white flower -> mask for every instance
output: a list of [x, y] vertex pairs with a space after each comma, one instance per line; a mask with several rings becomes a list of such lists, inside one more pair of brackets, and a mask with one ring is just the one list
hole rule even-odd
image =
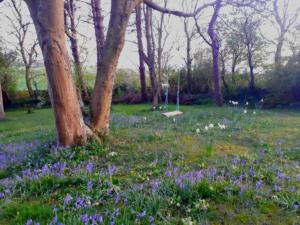
[[264, 99], [261, 99], [262, 104], [264, 101]]
[[109, 156], [113, 157], [119, 155], [115, 152], [111, 152], [110, 151]]
[[226, 126], [223, 124], [218, 123], [218, 125], [221, 130], [226, 129]]
[[247, 110], [244, 110], [244, 114], [247, 114]]
[[205, 126], [205, 130], [208, 131], [209, 129], [209, 127], [207, 126]]
[[247, 107], [249, 104], [249, 102], [246, 102]]
[[162, 110], [162, 106], [160, 106], [159, 109]]
[[196, 130], [196, 133], [200, 133], [200, 129], [198, 127]]
[[214, 128], [214, 124], [210, 123], [209, 126], [209, 128]]
[[256, 115], [256, 111], [253, 111], [253, 115]]

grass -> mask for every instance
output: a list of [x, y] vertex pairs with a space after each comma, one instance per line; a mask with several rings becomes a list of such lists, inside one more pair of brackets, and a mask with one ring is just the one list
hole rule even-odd
[[[242, 108], [231, 107], [217, 108], [213, 106], [182, 106], [183, 116], [175, 118], [164, 118], [160, 112], [152, 112], [149, 105], [114, 105], [112, 108], [111, 133], [105, 144], [100, 146], [94, 142], [85, 147], [59, 150], [39, 145], [34, 152], [26, 149], [30, 153], [21, 162], [10, 164], [0, 170], [0, 194], [5, 192], [5, 197], [0, 200], [0, 224], [25, 224], [28, 219], [48, 225], [57, 214], [60, 223], [71, 224], [92, 224], [92, 217], [100, 213], [105, 224], [113, 222], [119, 224], [299, 224], [300, 213], [297, 207], [300, 202], [300, 181], [295, 178], [299, 176], [300, 144], [299, 140], [300, 126], [300, 113], [296, 111], [258, 110], [249, 109], [245, 115]], [[5, 149], [17, 142], [21, 147], [26, 143], [38, 140], [40, 144], [54, 140], [55, 136], [52, 109], [42, 109], [26, 115], [26, 110], [7, 111], [7, 120], [0, 123], [0, 142]], [[63, 204], [68, 193], [73, 197], [69, 204]], [[194, 177], [200, 172], [204, 177], [194, 182]], [[86, 171], [88, 163], [92, 163], [93, 167], [91, 172]], [[226, 129], [219, 129], [218, 123], [226, 125]], [[212, 123], [214, 128], [204, 129]], [[274, 191], [276, 185], [280, 186], [280, 190]], [[160, 186], [153, 189], [157, 181]], [[81, 207], [79, 198], [84, 199]], [[216, 169], [216, 174], [210, 175]]]

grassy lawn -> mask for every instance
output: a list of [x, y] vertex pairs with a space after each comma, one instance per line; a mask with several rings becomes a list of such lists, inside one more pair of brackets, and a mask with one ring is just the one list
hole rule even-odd
[[182, 106], [184, 115], [176, 118], [163, 118], [160, 112], [152, 112], [149, 105], [114, 105], [112, 111], [111, 134], [104, 145], [92, 143], [85, 147], [69, 149], [57, 149], [48, 144], [55, 139], [52, 110], [48, 109], [37, 110], [32, 114], [26, 114], [25, 110], [7, 111], [7, 120], [0, 123], [0, 158], [2, 165], [0, 163], [0, 224], [24, 224], [30, 219], [41, 224], [84, 224], [129, 224], [295, 224], [300, 224], [300, 135], [300, 111], [272, 111], [248, 109], [246, 114], [242, 108], [230, 107], [218, 108], [211, 106]]

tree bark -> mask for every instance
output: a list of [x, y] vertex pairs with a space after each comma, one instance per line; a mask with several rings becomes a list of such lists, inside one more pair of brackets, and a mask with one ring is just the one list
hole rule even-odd
[[35, 96], [34, 89], [33, 91], [31, 80], [31, 68], [29, 66], [25, 66], [25, 77], [27, 89], [29, 94], [31, 98], [34, 98]]
[[[89, 102], [89, 95], [87, 87], [83, 76], [82, 65], [80, 58], [78, 43], [77, 32], [75, 21], [76, 16], [76, 12], [75, 5], [73, 0], [67, 0], [66, 3], [66, 15], [69, 19], [70, 25], [71, 26], [66, 28], [67, 30], [67, 35], [70, 41], [71, 45], [71, 49], [74, 62], [75, 72], [78, 81], [80, 92], [79, 94], [83, 97], [82, 98], [85, 102]], [[67, 21], [66, 24], [68, 26]]]
[[250, 93], [254, 93], [255, 87], [254, 69], [253, 60], [252, 52], [249, 45], [248, 47], [247, 45], [247, 52], [248, 52], [247, 54], [248, 62], [250, 73], [249, 87], [249, 91]]
[[97, 77], [101, 76], [101, 69], [100, 71], [102, 57], [103, 53], [103, 50], [105, 42], [104, 25], [103, 26], [104, 18], [102, 12], [101, 0], [91, 0], [92, 13], [93, 17], [93, 21], [95, 33], [96, 40], [97, 58]]
[[193, 60], [191, 56], [191, 45], [193, 34], [190, 34], [189, 30], [188, 29], [188, 23], [186, 19], [185, 18], [184, 25], [184, 29], [186, 37], [186, 42], [187, 40], [186, 47], [186, 69], [187, 73], [186, 76], [187, 80], [188, 92], [191, 93], [192, 91], [192, 60]]
[[276, 46], [275, 59], [275, 65], [277, 68], [281, 66], [282, 64], [282, 50], [284, 42], [284, 37], [285, 39], [284, 35], [285, 36], [283, 32], [278, 39], [278, 42]]
[[111, 8], [111, 12], [109, 26], [106, 39], [103, 50], [102, 58], [99, 67], [99, 74], [97, 74], [95, 85], [92, 97], [91, 106], [92, 117], [91, 122], [91, 126], [94, 132], [96, 132], [102, 138], [108, 135], [109, 131], [109, 120], [113, 86], [116, 73], [117, 66], [120, 54], [124, 46], [126, 29], [130, 16], [139, 1], [117, 0], [112, 0]]
[[215, 31], [215, 24], [217, 20], [221, 7], [221, 0], [217, 0], [215, 4], [214, 11], [213, 15], [209, 24], [208, 31], [209, 36], [211, 40], [211, 44], [213, 60], [214, 88], [214, 99], [217, 106], [222, 106], [223, 104], [223, 100], [221, 92], [220, 84], [219, 71], [219, 43], [216, 32]]
[[142, 18], [141, 7], [140, 5], [136, 7], [136, 27], [138, 46], [139, 60], [140, 64], [139, 67], [140, 77], [141, 93], [141, 97], [143, 102], [147, 102], [148, 100], [146, 86], [145, 64], [144, 53], [143, 45], [142, 24]]
[[147, 43], [147, 55], [148, 55], [147, 59], [147, 63], [149, 70], [150, 78], [152, 89], [152, 103], [154, 107], [157, 107], [159, 103], [159, 92], [158, 83], [155, 71], [155, 59], [153, 38], [151, 28], [151, 18], [152, 20], [151, 13], [151, 8], [150, 8], [147, 6], [146, 5], [145, 22], [146, 39]]
[[67, 54], [66, 45], [64, 23], [64, 0], [26, 0], [27, 4], [37, 32], [39, 42], [43, 55], [49, 86], [49, 93], [54, 113], [59, 145], [64, 146], [76, 145], [85, 143], [87, 139], [87, 129], [84, 124], [80, 108], [77, 97], [76, 89], [72, 77], [69, 59]]
[[4, 106], [2, 93], [1, 82], [0, 84], [0, 120], [1, 120], [5, 119], [5, 115]]

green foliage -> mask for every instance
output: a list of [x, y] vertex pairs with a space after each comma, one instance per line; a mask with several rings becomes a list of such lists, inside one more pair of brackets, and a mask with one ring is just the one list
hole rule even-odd
[[291, 57], [286, 65], [279, 68], [275, 68], [268, 73], [268, 77], [267, 88], [270, 92], [267, 98], [267, 102], [265, 104], [270, 107], [278, 106], [292, 106], [299, 107], [300, 101], [300, 96], [299, 92], [300, 86], [300, 53]]

